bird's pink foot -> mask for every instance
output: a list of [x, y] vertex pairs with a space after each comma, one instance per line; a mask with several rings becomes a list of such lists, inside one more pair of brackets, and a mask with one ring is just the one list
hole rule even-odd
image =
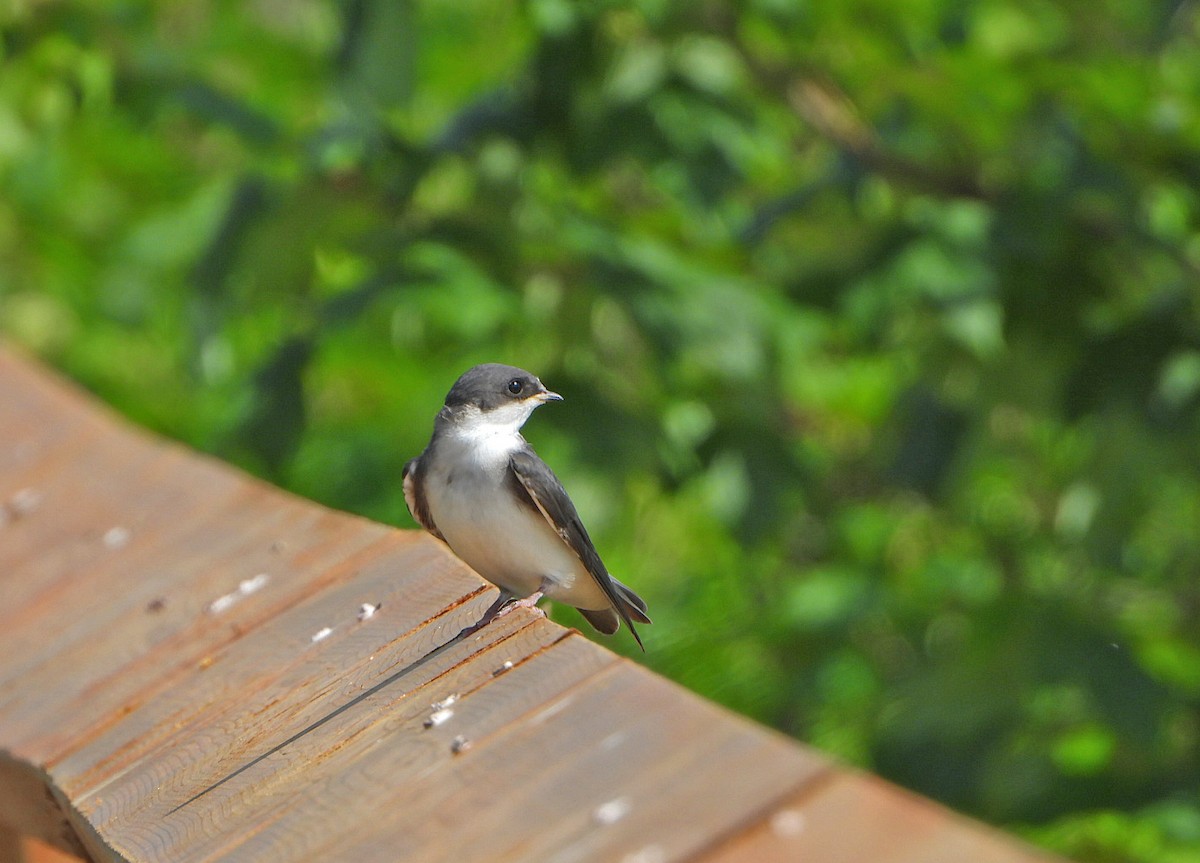
[[464, 638], [476, 633], [489, 623], [505, 615], [514, 608], [519, 607], [530, 608], [545, 617], [545, 612], [535, 606], [542, 597], [543, 593], [539, 591], [523, 599], [514, 601], [511, 595], [502, 591], [497, 599], [484, 613], [481, 619], [476, 623], [461, 630], [456, 638]]
[[524, 608], [532, 610], [540, 614], [544, 617], [545, 613], [542, 609], [538, 608], [537, 604], [543, 597], [542, 591], [538, 591], [525, 598], [508, 603], [497, 612], [496, 617], [504, 616], [516, 608]]

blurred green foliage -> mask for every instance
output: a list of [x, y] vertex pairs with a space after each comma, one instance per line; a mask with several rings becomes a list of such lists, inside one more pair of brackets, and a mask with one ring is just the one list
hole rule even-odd
[[422, 448], [445, 390], [472, 363], [497, 359], [531, 368], [568, 401], [538, 412], [526, 433], [567, 482], [612, 569], [647, 597], [654, 617], [645, 662], [689, 687], [864, 767], [1087, 862], [1200, 860], [1200, 11], [1193, 2], [974, 0], [527, 2], [333, 0], [10, 0], [0, 13], [0, 332], [65, 370], [133, 418], [331, 505], [411, 527], [398, 482], [403, 462]]

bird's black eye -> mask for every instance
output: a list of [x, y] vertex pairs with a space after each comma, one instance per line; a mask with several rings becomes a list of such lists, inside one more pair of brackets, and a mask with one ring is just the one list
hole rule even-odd
[[507, 383], [507, 390], [513, 395], [517, 395], [521, 393], [524, 385], [520, 379], [514, 378]]

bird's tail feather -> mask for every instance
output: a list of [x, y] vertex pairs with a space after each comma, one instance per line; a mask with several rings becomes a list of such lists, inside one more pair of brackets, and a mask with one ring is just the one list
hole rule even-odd
[[620, 619], [617, 613], [611, 608], [598, 610], [578, 609], [584, 618], [598, 631], [606, 635], [611, 635], [619, 629]]
[[611, 579], [615, 588], [615, 597], [619, 604], [620, 608], [590, 609], [579, 609], [584, 618], [602, 634], [610, 635], [618, 631], [622, 618], [628, 622], [632, 633], [640, 646], [642, 642], [633, 624], [635, 622], [647, 624], [651, 623], [645, 603], [634, 591], [615, 579]]
[[648, 624], [653, 623], [648, 615], [646, 603], [631, 589], [614, 578], [613, 583], [617, 590], [617, 595], [623, 602], [624, 607], [630, 618], [640, 623]]

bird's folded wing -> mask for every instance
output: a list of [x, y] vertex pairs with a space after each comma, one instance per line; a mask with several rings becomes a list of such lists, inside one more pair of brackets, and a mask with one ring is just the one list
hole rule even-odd
[[405, 500], [411, 515], [424, 529], [441, 541], [446, 542], [445, 538], [437, 527], [430, 513], [420, 474], [422, 467], [421, 457], [416, 457], [405, 464], [403, 471], [403, 489]]
[[553, 472], [529, 447], [525, 446], [511, 454], [509, 465], [513, 488], [519, 499], [527, 499], [528, 503], [535, 507], [584, 565], [622, 619], [637, 636], [624, 601], [618, 594], [616, 585], [600, 558], [567, 493]]

